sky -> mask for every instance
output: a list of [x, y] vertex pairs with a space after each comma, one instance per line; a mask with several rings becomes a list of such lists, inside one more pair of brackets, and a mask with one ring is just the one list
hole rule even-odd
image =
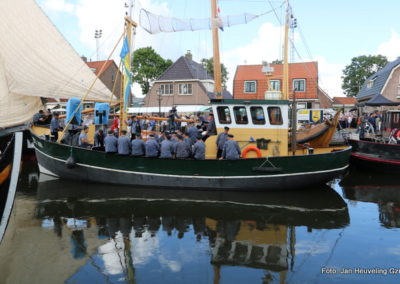
[[[297, 28], [292, 32], [295, 51], [291, 53], [291, 62], [318, 61], [320, 87], [326, 91], [331, 97], [344, 96], [341, 87], [342, 70], [350, 63], [352, 58], [357, 56], [382, 54], [393, 60], [400, 56], [400, 23], [398, 16], [400, 1], [396, 0], [373, 1], [369, 0], [290, 0], [293, 14], [297, 21]], [[232, 83], [237, 65], [246, 64], [260, 64], [264, 61], [270, 61], [282, 58], [283, 19], [284, 15], [283, 0], [219, 0], [220, 16], [248, 13], [253, 14], [266, 14], [246, 24], [227, 27], [220, 34], [220, 44], [221, 60], [228, 69], [229, 75], [228, 90], [232, 91]], [[127, 10], [123, 5], [130, 0], [36, 0], [45, 13], [79, 54], [93, 60], [97, 59], [94, 31], [101, 28], [103, 33], [99, 41], [99, 60], [105, 60], [123, 31], [123, 18]], [[211, 30], [171, 33], [149, 34], [139, 26], [135, 36], [135, 48], [151, 46], [163, 57], [174, 61], [191, 49], [194, 61], [212, 57]], [[192, 18], [208, 18], [210, 14], [210, 0], [134, 0], [134, 20], [139, 21], [139, 11], [143, 8], [155, 14], [185, 19]], [[140, 91], [136, 85], [133, 94], [138, 95]], [[118, 59], [119, 50], [112, 58]]]

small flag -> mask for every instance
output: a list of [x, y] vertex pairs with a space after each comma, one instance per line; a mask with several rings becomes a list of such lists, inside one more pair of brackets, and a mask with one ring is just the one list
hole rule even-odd
[[125, 72], [124, 81], [124, 107], [127, 108], [128, 104], [129, 96], [131, 92], [131, 86], [132, 82], [131, 79], [130, 64], [129, 59], [130, 49], [127, 37], [124, 38], [124, 39], [122, 48], [120, 53], [120, 57], [123, 62]]

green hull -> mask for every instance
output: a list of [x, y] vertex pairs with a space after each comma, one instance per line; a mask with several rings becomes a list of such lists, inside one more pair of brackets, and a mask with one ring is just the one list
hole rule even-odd
[[[308, 187], [325, 183], [340, 174], [348, 165], [351, 148], [326, 154], [305, 155], [281, 157], [271, 157], [267, 162], [265, 158], [243, 159], [233, 161], [223, 160], [203, 160], [205, 161], [150, 158], [141, 158], [126, 156], [111, 155], [101, 152], [68, 146], [50, 142], [33, 135], [35, 148], [40, 168], [42, 172], [65, 178], [107, 183], [148, 186], [177, 187], [226, 189], [261, 190]], [[66, 167], [66, 161], [71, 155], [76, 164], [73, 168]]]

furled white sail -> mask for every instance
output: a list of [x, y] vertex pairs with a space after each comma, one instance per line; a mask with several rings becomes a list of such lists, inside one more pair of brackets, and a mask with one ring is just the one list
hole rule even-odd
[[212, 21], [211, 18], [186, 19], [182, 19], [171, 17], [167, 17], [159, 15], [152, 13], [145, 9], [141, 9], [139, 17], [140, 26], [150, 34], [154, 34], [162, 32], [177, 32], [186, 31], [207, 30], [211, 29], [216, 26], [220, 28], [224, 27], [228, 27], [236, 25], [245, 24], [253, 20], [270, 12], [271, 11], [260, 14], [252, 14], [246, 13], [238, 15], [234, 15], [224, 16], [218, 17], [216, 21]]
[[[65, 39], [33, 0], [0, 0], [0, 55], [1, 59], [0, 76], [0, 127], [16, 125], [20, 121], [27, 121], [38, 109], [40, 97], [53, 98], [61, 98], [82, 97], [95, 79], [95, 75]], [[99, 79], [95, 84], [92, 91], [87, 98], [92, 99], [109, 99], [111, 95], [110, 91]]]

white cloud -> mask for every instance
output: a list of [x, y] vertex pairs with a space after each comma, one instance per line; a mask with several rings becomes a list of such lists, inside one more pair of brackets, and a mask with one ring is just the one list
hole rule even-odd
[[377, 53], [388, 57], [389, 61], [392, 61], [396, 59], [400, 56], [400, 34], [398, 33], [394, 30], [392, 30], [390, 39], [386, 42], [384, 42], [378, 46]]
[[326, 58], [322, 57], [316, 57], [316, 61], [318, 62], [319, 80], [319, 86], [332, 98], [338, 96], [345, 96], [341, 87], [342, 81], [341, 77], [342, 75], [342, 71], [345, 67], [344, 65], [336, 63], [328, 62]]
[[330, 251], [330, 249], [327, 244], [321, 243], [317, 243], [312, 241], [306, 240], [305, 240], [298, 242], [296, 245], [296, 255], [305, 254], [315, 255], [320, 254], [324, 254]]
[[44, 9], [49, 11], [60, 12], [72, 13], [73, 12], [75, 7], [73, 4], [69, 3], [68, 3], [64, 0], [46, 0], [43, 4]]

